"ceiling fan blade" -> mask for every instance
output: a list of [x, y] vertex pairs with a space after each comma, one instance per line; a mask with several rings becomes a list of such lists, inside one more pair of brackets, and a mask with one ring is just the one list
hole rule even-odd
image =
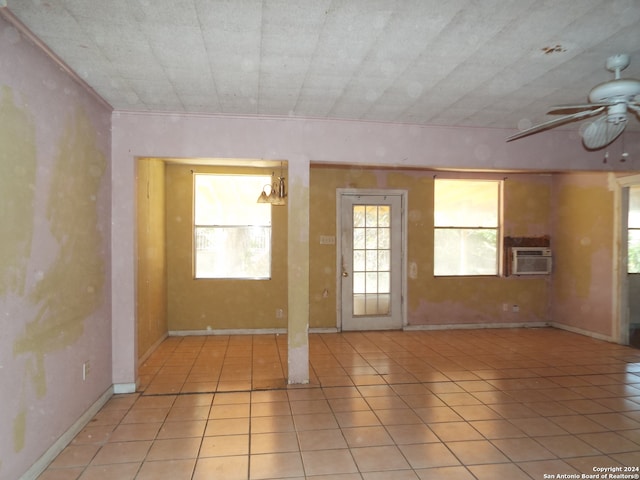
[[565, 116], [557, 119], [551, 120], [522, 131], [507, 138], [507, 142], [524, 137], [559, 125], [566, 123], [598, 114], [604, 110], [605, 106], [601, 106], [595, 110], [588, 110]]
[[624, 130], [626, 126], [626, 119], [617, 123], [609, 122], [605, 114], [589, 124], [583, 133], [583, 142], [586, 148], [593, 150], [601, 148], [607, 145], [617, 138]]
[[551, 107], [547, 112], [549, 114], [565, 114], [576, 113], [576, 111], [590, 110], [601, 107], [607, 107], [613, 104], [610, 102], [601, 102], [597, 103], [577, 104], [556, 105]]

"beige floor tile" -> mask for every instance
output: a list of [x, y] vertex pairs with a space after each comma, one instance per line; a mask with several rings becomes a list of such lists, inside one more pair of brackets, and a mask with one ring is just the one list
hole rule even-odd
[[140, 468], [140, 463], [121, 463], [119, 464], [93, 465], [88, 467], [79, 478], [79, 480], [104, 480], [108, 479], [129, 480], [133, 480]]
[[397, 408], [399, 409], [381, 410], [375, 410], [374, 412], [382, 424], [386, 426], [397, 425], [417, 424], [421, 424], [422, 422], [421, 418], [411, 409], [407, 408]]
[[636, 421], [621, 413], [603, 413], [599, 414], [587, 415], [587, 418], [594, 421], [610, 430], [623, 430], [640, 429], [640, 422]]
[[150, 441], [130, 441], [124, 442], [109, 443], [103, 446], [91, 461], [91, 465], [104, 465], [120, 463], [142, 462], [153, 443]]
[[498, 479], [521, 480], [531, 480], [531, 478], [521, 469], [517, 466], [512, 464], [491, 464], [489, 465], [477, 465], [469, 466], [468, 468], [478, 480], [494, 480]]
[[439, 467], [415, 470], [421, 480], [475, 480], [475, 478], [466, 467], [460, 466], [455, 466], [451, 467]]
[[75, 467], [73, 468], [50, 468], [46, 470], [39, 476], [38, 475], [38, 480], [77, 480], [84, 470], [84, 467]]
[[197, 458], [202, 441], [200, 437], [192, 438], [179, 438], [163, 440], [158, 440], [153, 443], [146, 457], [146, 461], [193, 459]]
[[181, 460], [147, 461], [143, 463], [141, 468], [135, 479], [138, 480], [191, 480], [196, 461], [195, 459], [184, 459]]
[[461, 464], [444, 443], [430, 443], [424, 444], [399, 445], [401, 451], [410, 464], [413, 469], [430, 469], [436, 467], [440, 467], [457, 466]]
[[622, 464], [617, 464], [611, 457], [603, 455], [599, 455], [597, 456], [569, 458], [563, 460], [581, 473], [588, 472], [593, 472], [594, 467], [600, 467], [623, 466]]
[[102, 425], [95, 426], [90, 424], [82, 429], [71, 442], [71, 445], [96, 444], [104, 444], [109, 438], [114, 429], [114, 425]]
[[273, 416], [286, 415], [292, 415], [292, 410], [288, 401], [279, 401], [275, 402], [253, 403], [251, 405], [251, 417]]
[[242, 404], [228, 405], [230, 404], [216, 405], [215, 402], [212, 407], [209, 415], [209, 419], [241, 418], [250, 417], [250, 403]]
[[472, 441], [448, 442], [445, 444], [464, 465], [473, 465], [495, 463], [505, 463], [509, 461], [505, 455], [492, 444], [488, 441], [484, 440], [476, 440]]
[[122, 423], [151, 423], [164, 422], [170, 410], [170, 407], [164, 407], [162, 408], [134, 408], [130, 410], [122, 420]]
[[538, 442], [554, 454], [561, 458], [565, 458], [598, 455], [600, 452], [596, 449], [578, 438], [574, 436], [566, 435], [568, 436], [546, 437], [541, 437], [537, 438]]
[[461, 417], [466, 421], [483, 420], [488, 420], [499, 419], [501, 418], [499, 414], [490, 408], [484, 405], [468, 405], [464, 406], [453, 406], [452, 409]]
[[500, 419], [498, 420], [488, 420], [470, 421], [469, 424], [486, 438], [492, 440], [492, 439], [511, 438], [525, 437], [527, 435], [507, 420]]
[[468, 422], [447, 422], [445, 423], [438, 423], [430, 425], [431, 430], [437, 435], [440, 440], [444, 442], [455, 441], [459, 441], [482, 440], [483, 438], [478, 431], [473, 428]]
[[248, 434], [250, 430], [250, 418], [243, 418], [215, 419], [208, 420], [206, 424], [206, 428], [204, 432], [204, 436], [229, 435], [233, 435]]
[[587, 433], [591, 433], [607, 431], [608, 429], [600, 424], [591, 420], [585, 416], [579, 415], [567, 415], [569, 416], [549, 417], [550, 420], [569, 433], [574, 434]]
[[351, 412], [337, 412], [335, 415], [336, 420], [341, 428], [346, 428], [364, 426], [371, 426], [380, 425], [381, 423], [377, 416], [371, 411], [355, 411]]
[[346, 398], [332, 398], [328, 400], [330, 407], [333, 412], [366, 411], [371, 409], [369, 405], [365, 399], [360, 397], [350, 397]]
[[425, 423], [429, 424], [441, 422], [446, 422], [461, 421], [464, 419], [454, 411], [451, 407], [445, 406], [437, 406], [435, 407], [422, 407], [414, 409], [416, 413]]
[[606, 454], [630, 452], [637, 451], [640, 449], [640, 445], [630, 440], [615, 432], [601, 432], [599, 433], [590, 433], [577, 435], [578, 438], [586, 442], [601, 452]]
[[556, 436], [568, 433], [556, 424], [545, 418], [537, 417], [530, 417], [528, 418], [522, 418], [510, 419], [511, 423], [531, 437], [548, 436]]
[[247, 480], [249, 477], [248, 463], [249, 461], [248, 456], [223, 457], [216, 457], [200, 458], [197, 460], [193, 476], [193, 480], [210, 480], [214, 479], [237, 480]]
[[287, 335], [168, 337], [138, 370], [145, 394], [115, 395], [41, 476], [42, 480], [123, 478], [152, 479], [213, 478], [316, 480], [465, 480], [539, 478], [545, 473], [577, 473], [591, 471], [593, 467], [640, 464], [640, 352], [553, 329], [420, 332], [352, 332], [345, 334], [311, 334], [310, 339], [310, 385], [286, 386]]
[[[263, 433], [280, 432], [293, 431], [296, 429], [292, 416], [270, 416], [266, 417], [258, 417], [250, 419], [251, 431], [253, 433]], [[301, 424], [297, 429], [301, 429]], [[334, 419], [334, 425], [336, 425]]]
[[394, 441], [387, 432], [385, 428], [381, 426], [366, 426], [364, 427], [343, 428], [342, 432], [347, 443], [350, 448], [372, 446], [393, 445]]
[[387, 426], [386, 429], [393, 440], [398, 445], [424, 443], [432, 443], [441, 441], [438, 438], [429, 427], [423, 424], [414, 424], [410, 425], [399, 425]]
[[[295, 452], [289, 453], [275, 453], [269, 454], [251, 455], [250, 464], [250, 480], [275, 479], [293, 477], [304, 477], [304, 470], [300, 453]], [[228, 477], [218, 477], [226, 479]], [[208, 477], [211, 478], [219, 478], [217, 477]]]
[[163, 423], [159, 423], [121, 424], [116, 427], [109, 437], [109, 442], [118, 442], [144, 440], [154, 440], [156, 437]]
[[508, 439], [500, 439], [494, 440], [491, 442], [514, 462], [520, 462], [540, 460], [546, 460], [556, 458], [555, 455], [533, 439], [529, 438], [512, 438]]
[[220, 457], [233, 456], [248, 455], [249, 451], [249, 435], [224, 435], [220, 436], [206, 436], [203, 438], [199, 453], [199, 457]]
[[346, 433], [345, 431], [338, 429], [328, 429], [324, 430], [311, 430], [298, 432], [298, 438], [300, 451], [317, 450], [342, 449], [347, 448], [347, 441], [345, 441]]
[[323, 399], [316, 400], [312, 400], [290, 401], [291, 414], [296, 415], [315, 414], [330, 413], [331, 409], [327, 400]]
[[158, 439], [180, 438], [191, 437], [201, 437], [205, 430], [207, 424], [206, 420], [190, 420], [184, 421], [165, 422], [160, 429], [157, 436]]
[[394, 445], [388, 446], [376, 446], [355, 448], [351, 448], [351, 452], [360, 472], [365, 472], [395, 470], [401, 470], [411, 468], [401, 451]]
[[394, 471], [371, 472], [363, 472], [361, 478], [364, 480], [419, 480], [418, 475], [412, 470], [392, 470]]
[[294, 424], [297, 431], [311, 430], [330, 429], [338, 427], [338, 423], [334, 414], [327, 413], [329, 414], [315, 414], [297, 415], [293, 416]]
[[250, 444], [251, 454], [277, 453], [288, 452], [295, 452], [299, 451], [298, 439], [295, 432], [279, 432], [277, 433], [270, 433], [252, 434]]
[[251, 400], [251, 392], [234, 392], [232, 393], [219, 393], [215, 395], [212, 402], [213, 406], [228, 405], [232, 405], [249, 404]]
[[552, 459], [547, 460], [543, 460], [523, 462], [519, 462], [518, 466], [527, 473], [534, 479], [543, 479], [545, 474], [548, 475], [552, 474], [555, 475], [559, 474], [568, 475], [581, 474], [577, 470], [567, 463], [562, 460]]

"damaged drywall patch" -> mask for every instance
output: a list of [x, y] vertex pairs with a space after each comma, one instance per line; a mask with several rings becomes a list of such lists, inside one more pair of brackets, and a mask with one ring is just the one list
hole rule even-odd
[[[28, 301], [38, 309], [34, 319], [26, 323], [23, 334], [14, 341], [13, 350], [15, 357], [25, 356], [26, 367], [25, 371], [34, 388], [38, 398], [44, 397], [46, 390], [45, 355], [76, 343], [84, 331], [84, 321], [102, 302], [105, 266], [102, 254], [102, 237], [98, 223], [97, 199], [103, 174], [106, 168], [106, 160], [97, 147], [96, 134], [89, 118], [83, 110], [77, 109], [74, 115], [69, 118], [59, 142], [58, 153], [54, 161], [50, 184], [46, 186], [49, 196], [46, 212], [51, 234], [56, 243], [57, 252], [54, 259], [31, 290], [26, 293]], [[14, 421], [14, 447], [19, 451], [24, 445], [25, 439], [21, 437], [19, 426], [27, 423], [26, 413], [21, 411]]]
[[10, 293], [24, 295], [28, 259], [30, 254], [33, 231], [32, 221], [33, 217], [36, 167], [35, 127], [31, 117], [27, 112], [16, 105], [13, 92], [9, 87], [3, 86], [0, 92], [0, 123], [3, 127], [0, 131], [0, 193], [1, 197], [0, 210], [0, 296]]
[[13, 429], [14, 451], [17, 452], [21, 451], [25, 447], [26, 429], [26, 415], [27, 413], [26, 408], [23, 407], [15, 418], [14, 417]]

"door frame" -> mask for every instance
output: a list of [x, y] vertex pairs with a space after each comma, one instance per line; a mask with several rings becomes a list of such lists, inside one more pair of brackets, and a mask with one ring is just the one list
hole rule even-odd
[[640, 185], [640, 174], [635, 174], [616, 178], [617, 186], [614, 190], [614, 208], [617, 213], [614, 217], [614, 280], [613, 290], [614, 300], [614, 316], [612, 328], [612, 337], [615, 342], [625, 345], [630, 345], [630, 339], [629, 335], [630, 325], [629, 294], [629, 274], [627, 273], [628, 233], [629, 187]]
[[347, 188], [336, 188], [336, 195], [336, 311], [336, 327], [338, 332], [342, 331], [342, 283], [343, 279], [342, 274], [342, 237], [343, 233], [342, 220], [343, 197], [360, 195], [365, 196], [399, 196], [401, 204], [400, 220], [401, 226], [401, 260], [400, 265], [401, 293], [401, 325], [403, 330], [407, 325], [407, 218], [408, 190], [400, 189], [369, 189]]

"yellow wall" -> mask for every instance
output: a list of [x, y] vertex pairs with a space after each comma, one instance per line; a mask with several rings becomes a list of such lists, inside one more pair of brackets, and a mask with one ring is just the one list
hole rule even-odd
[[[287, 206], [272, 207], [272, 279], [265, 280], [193, 279], [193, 173], [225, 173], [272, 174], [271, 170], [254, 168], [217, 167], [168, 164], [166, 168], [166, 192], [168, 324], [169, 331], [241, 329], [286, 328], [287, 324]], [[277, 318], [276, 310], [283, 310], [283, 318]]]
[[[554, 253], [554, 289], [552, 310], [550, 277], [433, 277], [433, 176], [491, 178], [490, 174], [477, 174], [312, 165], [310, 176], [310, 328], [334, 328], [337, 322], [336, 279], [336, 246], [319, 244], [320, 235], [336, 236], [336, 188], [372, 188], [404, 189], [408, 191], [407, 262], [416, 264], [418, 276], [407, 280], [408, 325], [483, 324], [546, 322], [553, 321], [608, 335], [610, 331], [611, 301], [600, 301], [601, 295], [610, 296], [611, 273], [604, 276], [598, 272], [611, 272], [613, 196], [608, 187], [606, 174], [563, 174], [559, 175], [509, 174], [504, 183], [504, 236], [531, 237], [549, 235]], [[172, 164], [166, 166], [167, 278], [167, 306], [168, 330], [255, 329], [287, 328], [287, 288], [287, 208], [273, 207], [273, 278], [269, 280], [194, 280], [192, 272], [192, 171], [228, 173], [266, 173], [262, 169], [199, 167]], [[283, 319], [275, 318], [278, 308], [284, 311]]]
[[613, 190], [609, 187], [609, 177], [606, 173], [558, 174], [554, 179], [554, 205], [557, 205], [554, 216], [554, 229], [556, 233], [554, 245], [556, 255], [553, 282], [553, 317], [555, 322], [608, 336], [612, 335], [612, 303], [614, 296], [612, 292], [614, 265], [614, 216], [620, 214], [615, 211]]
[[146, 158], [138, 160], [137, 167], [137, 278], [137, 332], [138, 358], [144, 358], [157, 343], [167, 335], [166, 295], [165, 219], [165, 166], [163, 160]]
[[[504, 178], [499, 176], [477, 174], [425, 171], [370, 169], [316, 165], [311, 169], [310, 196], [310, 327], [328, 328], [336, 326], [336, 248], [332, 245], [320, 245], [319, 235], [336, 235], [336, 188], [375, 188], [404, 189], [408, 191], [407, 262], [417, 264], [418, 278], [407, 280], [408, 325], [419, 325], [545, 322], [549, 321], [549, 277], [433, 277], [433, 193], [434, 175], [452, 177]], [[530, 174], [510, 174], [504, 184], [504, 236], [550, 236], [551, 176]], [[519, 311], [513, 312], [513, 305], [518, 305]]]

